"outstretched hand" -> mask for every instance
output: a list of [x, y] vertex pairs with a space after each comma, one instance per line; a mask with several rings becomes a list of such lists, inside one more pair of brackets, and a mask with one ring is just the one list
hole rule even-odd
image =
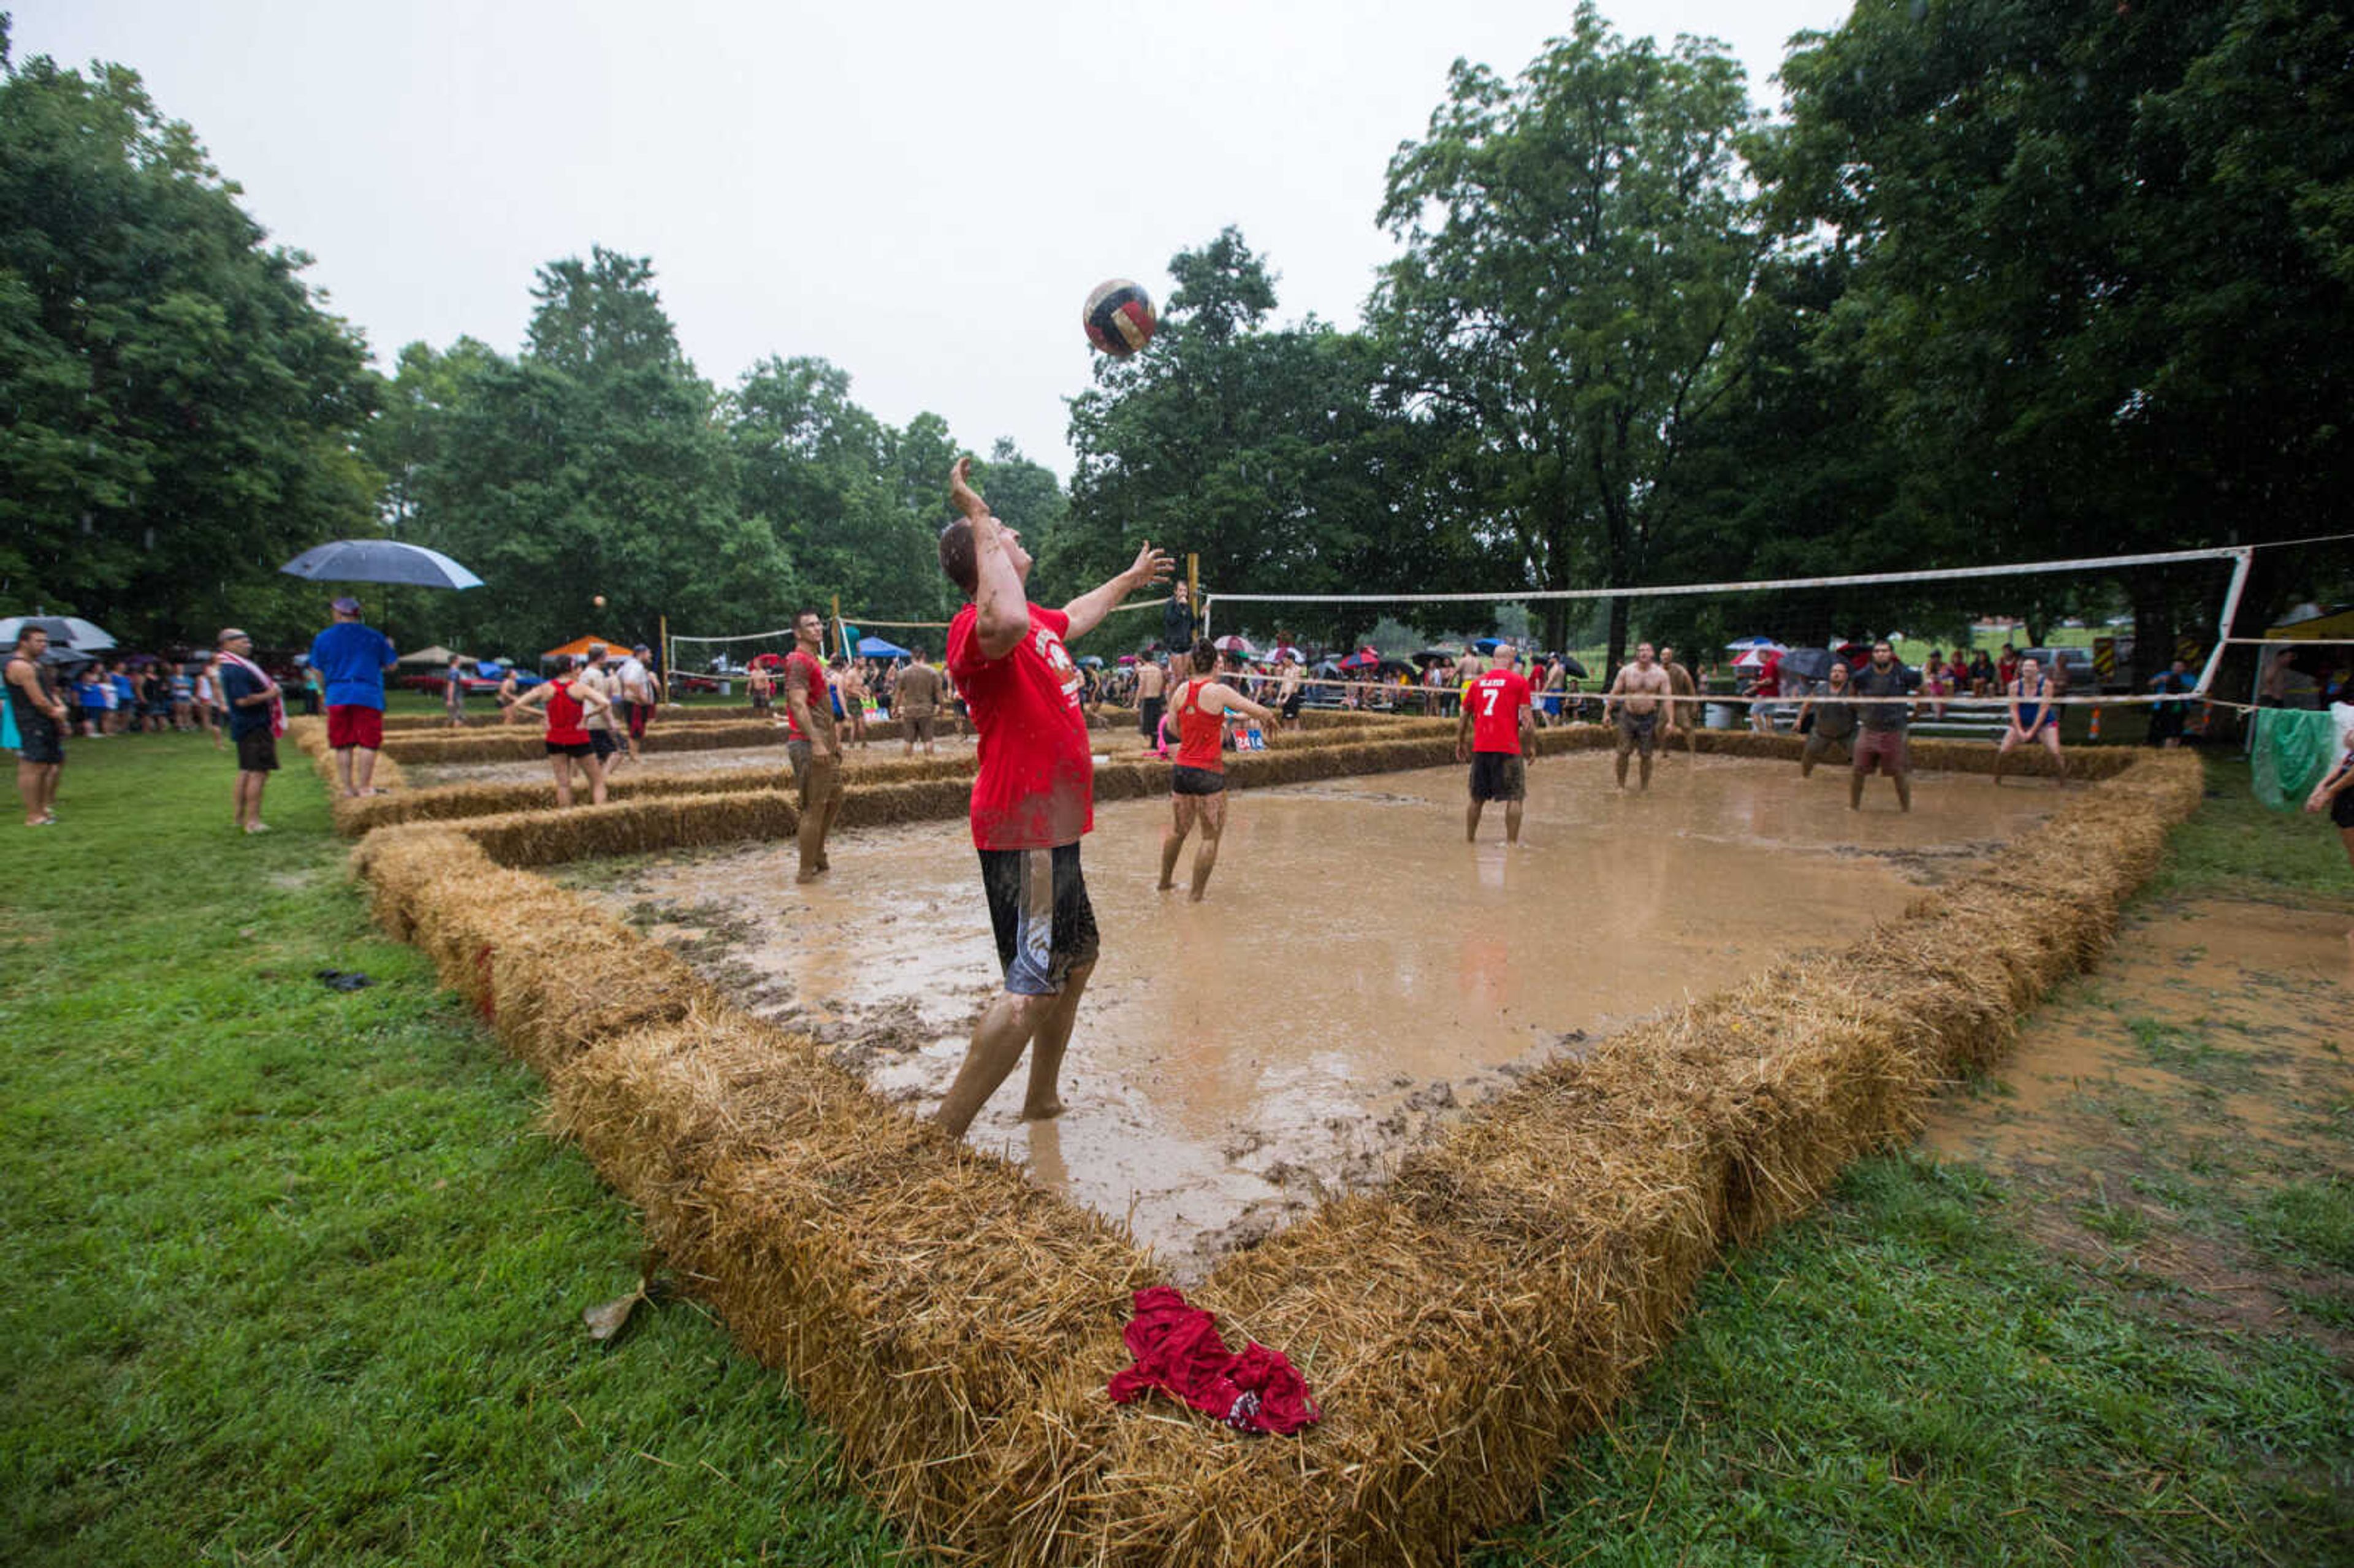
[[990, 514], [987, 503], [969, 483], [970, 457], [960, 456], [952, 466], [950, 492], [952, 503], [965, 518], [975, 522]]
[[1155, 548], [1148, 541], [1141, 547], [1128, 575], [1132, 586], [1157, 584], [1168, 579], [1173, 570], [1173, 558], [1168, 551]]

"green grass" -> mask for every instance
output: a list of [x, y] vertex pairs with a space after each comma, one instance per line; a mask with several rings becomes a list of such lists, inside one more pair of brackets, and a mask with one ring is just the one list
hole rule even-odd
[[[74, 747], [56, 830], [0, 829], [0, 1351], [12, 1373], [0, 1420], [0, 1560], [48, 1563], [881, 1563], [901, 1544], [845, 1482], [831, 1439], [693, 1303], [668, 1304], [609, 1347], [587, 1340], [578, 1314], [634, 1284], [641, 1256], [631, 1217], [572, 1150], [535, 1130], [541, 1091], [408, 950], [372, 933], [309, 773], [292, 769], [271, 785], [272, 835], [249, 842], [228, 829], [228, 765], [198, 737], [131, 737]], [[2171, 1324], [2021, 1238], [2016, 1193], [1975, 1170], [1897, 1156], [1861, 1165], [1824, 1207], [1711, 1277], [1696, 1313], [1611, 1431], [1578, 1443], [1535, 1517], [1479, 1551], [1479, 1563], [2284, 1563], [2343, 1561], [2354, 1541], [2354, 1386], [2315, 1340], [2288, 1331], [2245, 1335]], [[2304, 1267], [2349, 1269], [2344, 1183], [2289, 1183], [2247, 1222]], [[2225, 799], [2177, 838], [2237, 884], [2252, 875], [2243, 813]], [[319, 969], [365, 969], [377, 983], [341, 994], [313, 977]], [[2333, 1323], [2346, 1298], [2321, 1292], [2305, 1319]]]
[[2000, 1186], [1973, 1170], [1900, 1155], [1862, 1162], [1822, 1211], [1735, 1259], [1708, 1283], [1685, 1330], [1618, 1425], [1581, 1443], [1550, 1489], [1543, 1518], [1503, 1535], [1475, 1560], [1485, 1567], [1525, 1561], [1567, 1563], [2340, 1563], [2354, 1535], [2354, 1388], [2320, 1346], [2295, 1336], [2213, 1338], [2135, 1316], [2068, 1277], [2016, 1234]]
[[[640, 1252], [631, 1217], [576, 1154], [537, 1132], [538, 1085], [444, 995], [419, 954], [370, 934], [313, 779], [290, 769], [270, 789], [274, 834], [249, 841], [228, 828], [229, 765], [197, 737], [130, 737], [73, 747], [55, 830], [1, 829], [4, 1095], [0, 1105], [0, 1347], [13, 1375], [0, 1425], [0, 1558], [56, 1563], [882, 1563], [898, 1543], [836, 1474], [833, 1446], [781, 1382], [760, 1372], [692, 1304], [647, 1314], [610, 1349], [587, 1340], [578, 1314], [634, 1284]], [[322, 968], [365, 970], [377, 984], [342, 994], [313, 978]]]

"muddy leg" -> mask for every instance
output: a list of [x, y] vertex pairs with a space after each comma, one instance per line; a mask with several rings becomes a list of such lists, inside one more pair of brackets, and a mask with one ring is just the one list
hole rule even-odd
[[1056, 998], [1000, 992], [977, 1022], [966, 1056], [935, 1118], [950, 1135], [960, 1139], [980, 1109], [1009, 1075]]
[[1064, 1108], [1058, 1094], [1059, 1068], [1073, 1030], [1079, 1001], [1094, 966], [1091, 962], [1073, 967], [1061, 994], [1045, 1000], [1051, 1004], [1039, 1026], [1031, 1051], [1031, 1068], [1022, 1117], [1026, 1120], [1044, 1120], [1060, 1115]]
[[1222, 793], [1202, 798], [1198, 815], [1202, 834], [1193, 863], [1191, 881], [1190, 902], [1203, 902], [1207, 883], [1214, 866], [1223, 833], [1225, 796]]

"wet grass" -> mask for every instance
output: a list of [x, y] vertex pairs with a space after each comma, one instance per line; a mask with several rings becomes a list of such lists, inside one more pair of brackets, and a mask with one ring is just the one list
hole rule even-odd
[[[690, 1302], [646, 1315], [612, 1346], [591, 1344], [578, 1314], [633, 1285], [640, 1261], [633, 1221], [576, 1153], [535, 1130], [540, 1091], [407, 949], [371, 932], [313, 781], [292, 770], [271, 787], [274, 835], [248, 842], [228, 829], [228, 766], [197, 738], [139, 737], [76, 747], [57, 829], [0, 836], [0, 1267], [13, 1285], [0, 1308], [11, 1396], [0, 1413], [0, 1560], [45, 1563], [881, 1563], [900, 1544], [841, 1475], [833, 1446], [781, 1381], [757, 1368]], [[2022, 1221], [2038, 1197], [1981, 1171], [1898, 1155], [1859, 1166], [1821, 1211], [1733, 1259], [1614, 1429], [1577, 1444], [1534, 1518], [1475, 1553], [1477, 1562], [2323, 1563], [2354, 1551], [2354, 1393], [2345, 1366], [2311, 1337], [2189, 1325], [2144, 1308], [2135, 1263], [2091, 1272], [2036, 1245]], [[2258, 1187], [2232, 1218], [2270, 1256], [2319, 1277], [2301, 1320], [2327, 1325], [2349, 1260], [2347, 1184], [2315, 1173]], [[2243, 1157], [2228, 1137], [2179, 1136], [2183, 1167], [2065, 1202], [2096, 1214], [2186, 1208], [2236, 1181]], [[2180, 835], [2236, 879], [2251, 874], [2230, 800]], [[2227, 1044], [2153, 1033], [2150, 1047], [2197, 1062]], [[364, 969], [375, 984], [339, 993], [313, 974]], [[2343, 1150], [2354, 1105], [2327, 1112]]]
[[[539, 1086], [442, 993], [419, 954], [371, 933], [312, 780], [290, 770], [270, 790], [274, 834], [248, 841], [228, 828], [228, 765], [196, 737], [131, 737], [74, 747], [56, 830], [8, 829], [1, 846], [0, 1037], [7, 1091], [0, 1102], [0, 1345], [11, 1388], [0, 1418], [0, 1559], [47, 1563], [883, 1563], [898, 1542], [843, 1483], [832, 1445], [785, 1385], [735, 1351], [721, 1329], [690, 1304], [646, 1315], [614, 1346], [589, 1342], [578, 1314], [634, 1284], [640, 1250], [632, 1217], [574, 1152], [538, 1133]], [[365, 971], [375, 984], [339, 993], [313, 977], [325, 969]]]

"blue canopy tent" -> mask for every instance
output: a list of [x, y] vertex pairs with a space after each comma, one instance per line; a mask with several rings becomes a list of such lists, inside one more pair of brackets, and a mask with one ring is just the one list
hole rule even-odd
[[875, 636], [869, 635], [860, 638], [856, 645], [857, 655], [866, 658], [888, 658], [893, 659], [912, 657], [911, 651]]

